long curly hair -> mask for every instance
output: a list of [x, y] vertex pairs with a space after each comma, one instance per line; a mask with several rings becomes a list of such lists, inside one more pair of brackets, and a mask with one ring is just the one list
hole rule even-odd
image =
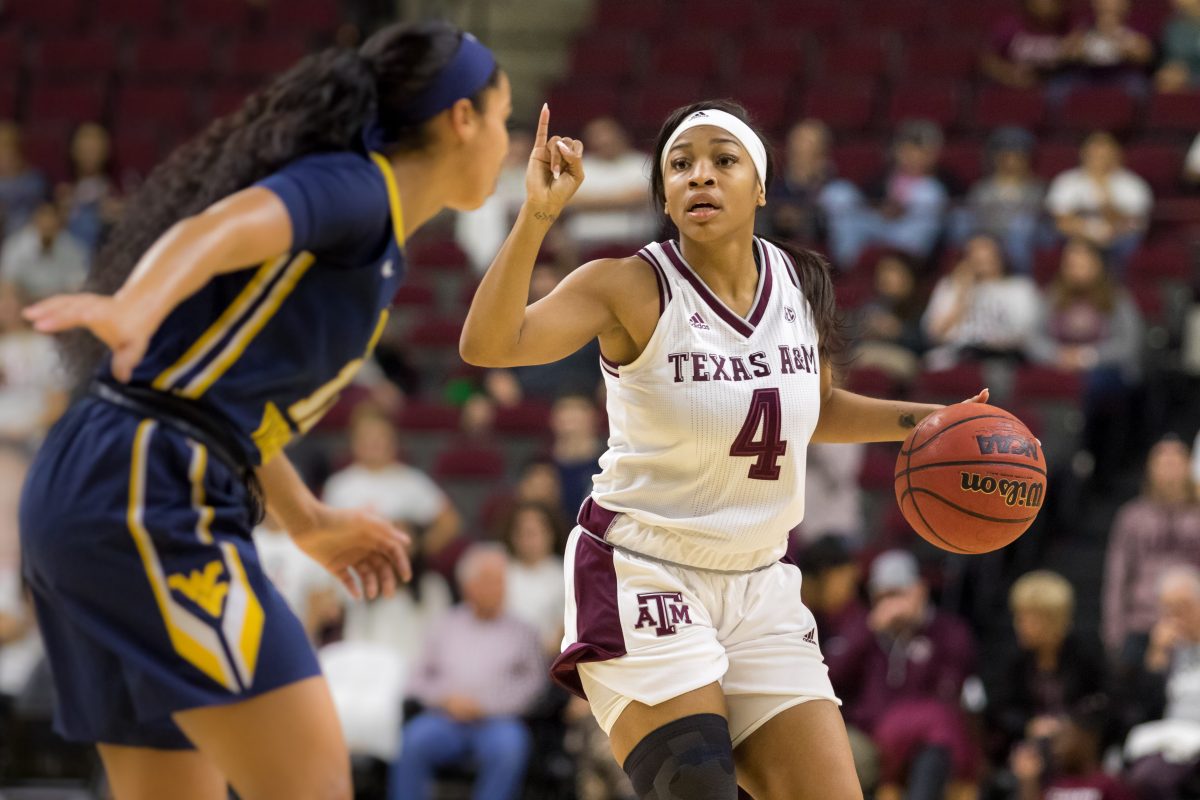
[[[110, 295], [122, 286], [145, 251], [174, 224], [251, 185], [297, 159], [313, 153], [360, 149], [363, 125], [376, 116], [390, 145], [385, 155], [421, 150], [428, 142], [427, 124], [404, 122], [404, 110], [454, 56], [464, 33], [448, 23], [434, 21], [385, 27], [357, 48], [332, 48], [310, 55], [248, 98], [237, 111], [216, 120], [160, 163], [128, 202], [123, 215], [99, 253], [85, 290]], [[105, 350], [101, 343], [83, 331], [65, 335], [61, 346], [70, 371], [77, 383], [88, 379]], [[496, 85], [501, 71], [497, 68], [484, 89]], [[471, 101], [481, 110], [483, 89]]]
[[[840, 367], [845, 348], [844, 320], [838, 310], [828, 261], [819, 254], [790, 242], [762, 236], [790, 255], [795, 263], [802, 290], [811, 307], [818, 335], [819, 352], [823, 358], [830, 358], [832, 364]], [[662, 167], [662, 154], [670, 136], [683, 120], [698, 110], [715, 109], [726, 112], [743, 121], [756, 133], [766, 146], [767, 161], [764, 191], [768, 190], [776, 172], [775, 158], [767, 136], [757, 127], [744, 107], [734, 101], [723, 99], [714, 99], [693, 103], [672, 111], [657, 134], [652, 161], [651, 184], [652, 199], [656, 210], [665, 206], [665, 182]]]

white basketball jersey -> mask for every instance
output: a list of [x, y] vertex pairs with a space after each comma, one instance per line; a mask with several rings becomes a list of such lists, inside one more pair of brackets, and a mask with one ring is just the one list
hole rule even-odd
[[753, 245], [759, 266], [759, 288], [749, 315], [742, 319], [713, 294], [684, 259], [677, 243], [650, 244], [638, 253], [657, 272], [661, 318], [644, 352], [633, 363], [618, 366], [602, 359], [610, 434], [592, 496], [597, 504], [620, 514], [609, 529], [606, 540], [639, 553], [696, 567], [733, 570], [756, 569], [779, 559], [785, 551], [788, 533], [803, 517], [806, 450], [820, 413], [820, 374], [817, 330], [790, 255], [758, 237]]

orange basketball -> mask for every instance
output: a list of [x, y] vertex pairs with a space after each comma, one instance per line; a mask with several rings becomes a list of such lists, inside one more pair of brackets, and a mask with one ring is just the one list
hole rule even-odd
[[895, 469], [895, 495], [905, 519], [925, 540], [949, 552], [969, 554], [984, 553], [1006, 546], [1031, 526], [1044, 502], [1047, 479], [1046, 462], [1039, 442], [1021, 421], [1003, 409], [980, 403], [959, 403], [940, 410], [924, 419], [904, 441]]

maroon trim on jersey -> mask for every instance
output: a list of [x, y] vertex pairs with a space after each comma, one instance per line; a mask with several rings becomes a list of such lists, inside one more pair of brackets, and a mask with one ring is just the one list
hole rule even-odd
[[757, 324], [762, 318], [769, 302], [772, 285], [771, 269], [767, 263], [760, 264], [760, 279], [757, 299], [748, 318], [744, 319], [732, 311], [718, 298], [712, 292], [684, 260], [675, 241], [669, 241], [662, 246], [664, 251], [675, 268], [692, 286], [697, 293], [725, 323], [744, 337], [749, 338], [753, 333]]
[[[580, 535], [576, 543], [573, 577], [576, 611], [577, 641], [566, 648], [554, 661], [550, 669], [551, 678], [558, 684], [579, 697], [586, 699], [577, 667], [580, 663], [606, 661], [626, 655], [627, 651], [620, 617], [617, 592], [618, 586], [611, 546], [588, 535]], [[615, 513], [602, 509], [589, 498], [580, 513], [582, 526], [594, 533], [581, 519], [590, 504], [601, 511], [615, 519]], [[608, 531], [605, 524], [600, 533]]]
[[800, 289], [800, 285], [797, 268], [792, 255], [782, 248], [775, 247], [782, 256], [789, 277], [796, 287]]
[[602, 371], [615, 378], [619, 378], [618, 365], [614, 362], [612, 362], [607, 359], [601, 353], [600, 358], [600, 364]]
[[583, 503], [577, 516], [577, 524], [596, 537], [602, 540], [606, 538], [609, 529], [619, 514], [603, 507], [596, 503], [593, 498], [589, 497]]
[[659, 316], [661, 317], [665, 310], [667, 304], [673, 296], [663, 268], [646, 248], [642, 248], [636, 255], [651, 265], [655, 273], [658, 288], [659, 304]]

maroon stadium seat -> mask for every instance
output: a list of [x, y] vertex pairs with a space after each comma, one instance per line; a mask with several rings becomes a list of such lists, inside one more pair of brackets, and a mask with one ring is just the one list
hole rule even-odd
[[618, 81], [628, 77], [633, 70], [635, 62], [635, 49], [633, 43], [628, 36], [604, 35], [588, 35], [574, 43], [571, 51], [569, 75], [571, 83], [576, 84], [581, 80], [600, 79], [604, 81]]
[[233, 75], [247, 79], [262, 80], [274, 76], [287, 70], [303, 57], [307, 51], [303, 44], [292, 38], [243, 40], [232, 45], [230, 57], [230, 70]]
[[0, 84], [0, 119], [10, 119], [16, 116], [17, 94], [15, 82], [6, 80]]
[[955, 37], [969, 36], [982, 42], [986, 41], [993, 27], [1004, 18], [1017, 15], [1016, 7], [1008, 0], [986, 0], [988, 1], [939, 3], [936, 12], [930, 20], [948, 34]]
[[677, 108], [691, 103], [702, 97], [702, 83], [697, 81], [676, 80], [662, 85], [646, 85], [636, 92], [632, 100], [632, 111], [631, 120], [637, 134], [644, 135], [651, 135], [659, 129], [669, 113]]
[[1080, 373], [1064, 371], [1045, 366], [1031, 365], [1023, 365], [1017, 369], [1013, 392], [1013, 397], [1023, 403], [1027, 403], [1033, 400], [1054, 400], [1073, 401], [1083, 396], [1083, 380]]
[[1127, 273], [1130, 283], [1155, 283], [1163, 281], [1173, 281], [1190, 284], [1195, 276], [1195, 251], [1186, 240], [1166, 239], [1161, 241], [1142, 244], [1132, 257]]
[[73, 30], [82, 22], [82, 10], [91, 4], [79, 0], [14, 0], [5, 6], [5, 14], [7, 18], [24, 26], [37, 29], [58, 32]]
[[824, 36], [842, 29], [845, 23], [845, 4], [831, 1], [821, 2], [786, 0], [775, 0], [772, 6], [765, 12], [764, 19], [768, 31], [794, 31]]
[[514, 407], [497, 407], [493, 427], [498, 433], [533, 435], [539, 435], [548, 433], [551, 409], [548, 403], [535, 400], [525, 400]]
[[959, 139], [948, 142], [943, 149], [941, 156], [941, 166], [967, 186], [974, 184], [984, 174], [984, 147], [982, 143], [976, 141]]
[[113, 133], [113, 155], [118, 174], [123, 183], [135, 183], [145, 179], [164, 154], [161, 136], [157, 131], [142, 127], [134, 127], [120, 126]]
[[662, 77], [671, 79], [678, 77], [695, 80], [708, 79], [716, 73], [718, 51], [713, 42], [702, 37], [698, 39], [689, 35], [687, 38], [659, 44], [654, 48], [650, 74], [657, 80]]
[[403, 407], [396, 416], [396, 424], [404, 431], [431, 431], [450, 432], [458, 430], [461, 413], [457, 407], [429, 402], [417, 399], [411, 399], [406, 401]]
[[351, 384], [345, 387], [338, 396], [333, 406], [320, 418], [315, 426], [316, 430], [331, 432], [342, 432], [348, 429], [355, 409], [369, 397], [369, 390], [363, 386]]
[[49, 121], [42, 117], [34, 117], [37, 121], [26, 125], [22, 131], [22, 148], [27, 159], [45, 174], [52, 183], [66, 180], [69, 176], [68, 148], [69, 140], [69, 127]]
[[860, 307], [872, 298], [874, 290], [871, 274], [874, 271], [865, 266], [873, 256], [879, 255], [877, 250], [869, 249], [869, 252], [864, 252], [855, 268], [848, 273], [838, 276], [834, 286], [838, 308], [843, 311], [851, 311]]
[[859, 484], [865, 490], [873, 492], [881, 492], [892, 489], [894, 484], [897, 449], [895, 445], [879, 444], [871, 444], [866, 447], [866, 452], [859, 476]]
[[162, 29], [170, 20], [171, 0], [103, 0], [102, 9], [95, 13], [93, 23], [106, 27], [116, 27], [146, 32]]
[[904, 36], [909, 36], [925, 27], [930, 13], [930, 5], [922, 0], [891, 0], [887, 2], [868, 2], [859, 4], [856, 22], [856, 29], [898, 34]]
[[930, 119], [944, 129], [955, 127], [960, 115], [962, 93], [959, 86], [954, 84], [925, 83], [899, 86], [894, 90], [889, 102], [888, 119], [893, 126], [906, 119]]
[[1131, 144], [1125, 152], [1125, 166], [1148, 182], [1158, 197], [1176, 194], [1182, 173], [1185, 154], [1184, 148], [1162, 144]]
[[186, 86], [133, 84], [126, 86], [118, 93], [116, 107], [117, 119], [123, 124], [153, 123], [160, 127], [187, 133], [193, 132], [195, 127], [195, 113], [193, 93]]
[[686, 7], [688, 36], [695, 34], [715, 34], [722, 37], [738, 36], [755, 21], [752, 10], [747, 9], [745, 13], [731, 13], [731, 7], [728, 0], [688, 0]]
[[1147, 127], [1152, 130], [1194, 135], [1200, 128], [1200, 91], [1172, 94], [1156, 94], [1151, 97], [1146, 117]]
[[875, 140], [835, 143], [832, 152], [832, 159], [837, 169], [838, 175], [860, 186], [878, 177], [885, 166], [885, 148], [881, 143]]
[[3, 75], [6, 82], [10, 79], [15, 79], [24, 59], [25, 37], [12, 33], [2, 33], [0, 37], [0, 75]]
[[1062, 247], [1053, 247], [1052, 248], [1040, 249], [1035, 252], [1033, 270], [1033, 277], [1036, 283], [1043, 286], [1049, 284], [1057, 275], [1062, 261]]
[[1136, 110], [1136, 102], [1124, 89], [1113, 87], [1089, 87], [1075, 90], [1066, 100], [1057, 116], [1056, 125], [1066, 130], [1081, 132], [1103, 130], [1119, 135], [1132, 127]]
[[466, 479], [471, 480], [494, 480], [502, 478], [504, 473], [505, 461], [503, 452], [491, 446], [471, 443], [457, 443], [438, 454], [434, 461], [432, 472], [435, 479], [442, 480]]
[[409, 343], [417, 347], [457, 349], [463, 326], [463, 319], [454, 317], [427, 316], [413, 324], [409, 329], [407, 339]]
[[909, 42], [903, 60], [903, 73], [910, 78], [941, 78], [967, 80], [973, 77], [977, 68], [979, 57], [979, 48], [970, 43], [920, 41]]
[[407, 250], [408, 262], [413, 269], [434, 269], [459, 272], [465, 270], [467, 266], [467, 257], [460, 247], [451, 239], [430, 239], [411, 243]]
[[220, 84], [209, 93], [207, 105], [209, 116], [218, 117], [229, 114], [239, 109], [247, 97], [253, 90], [253, 84], [239, 81]]
[[88, 77], [101, 76], [114, 70], [117, 64], [117, 48], [112, 38], [93, 32], [83, 35], [47, 36], [33, 51], [32, 65], [40, 77], [51, 76], [63, 76]]
[[201, 28], [224, 31], [237, 31], [248, 27], [251, 15], [251, 4], [242, 0], [180, 0], [180, 15], [183, 30], [193, 30]]
[[730, 92], [747, 110], [758, 125], [770, 133], [776, 132], [781, 133], [786, 126], [795, 120], [794, 110], [790, 102], [795, 93], [787, 80], [772, 80], [763, 78], [747, 84], [742, 89]]
[[132, 72], [139, 77], [154, 77], [177, 81], [181, 79], [194, 79], [207, 76], [216, 72], [212, 38], [202, 34], [192, 34], [166, 38], [150, 37], [139, 40], [134, 47], [132, 59]]
[[783, 37], [763, 41], [757, 40], [745, 44], [735, 60], [736, 67], [734, 76], [744, 88], [753, 88], [753, 81], [766, 80], [784, 80], [803, 75], [806, 71], [806, 57], [795, 37]]
[[1148, 283], [1133, 283], [1128, 288], [1143, 317], [1147, 323], [1153, 325], [1162, 323], [1165, 318], [1166, 305], [1161, 284], [1156, 282]]
[[103, 83], [92, 80], [75, 80], [71, 81], [47, 81], [34, 85], [30, 91], [28, 113], [31, 118], [39, 122], [73, 124], [89, 121], [97, 121], [103, 119], [105, 108], [105, 87]]
[[1039, 129], [1044, 123], [1046, 112], [1046, 102], [1040, 91], [1013, 89], [991, 86], [980, 90], [976, 97], [974, 112], [971, 116], [977, 129], [986, 130], [1005, 125], [1017, 125], [1033, 130]]
[[268, 5], [267, 20], [268, 29], [274, 31], [289, 31], [304, 34], [332, 34], [340, 22], [340, 17], [337, 0], [287, 0], [283, 2], [276, 0]]
[[859, 394], [876, 397], [890, 397], [896, 394], [896, 380], [888, 373], [880, 369], [867, 367], [854, 367], [847, 373], [844, 385], [847, 390]]
[[921, 372], [916, 379], [912, 393], [916, 399], [940, 399], [946, 401], [962, 400], [973, 396], [985, 386], [982, 368], [978, 363], [962, 363], [945, 370]]
[[633, 32], [649, 33], [659, 28], [665, 15], [665, 4], [657, 3], [647, 3], [642, 0], [600, 0], [594, 6], [593, 28], [617, 34], [626, 35]]
[[409, 282], [398, 288], [393, 298], [393, 305], [430, 309], [434, 307], [436, 300], [435, 290], [429, 285], [413, 282]]
[[1048, 181], [1065, 171], [1080, 166], [1079, 146], [1071, 143], [1050, 141], [1039, 143], [1034, 160], [1034, 167], [1036, 174]]
[[868, 80], [855, 82], [824, 82], [810, 89], [805, 98], [804, 107], [804, 115], [822, 120], [834, 131], [860, 131], [870, 125], [874, 111], [876, 94], [874, 84]]
[[877, 38], [858, 38], [824, 43], [821, 61], [823, 74], [826, 80], [836, 80], [844, 78], [882, 78], [888, 70], [888, 53], [883, 43]]
[[587, 122], [599, 116], [618, 116], [621, 108], [621, 94], [614, 85], [606, 84], [595, 81], [584, 85], [576, 86], [565, 84], [554, 89], [549, 94], [548, 101], [551, 113], [551, 128], [563, 134], [578, 136]]

